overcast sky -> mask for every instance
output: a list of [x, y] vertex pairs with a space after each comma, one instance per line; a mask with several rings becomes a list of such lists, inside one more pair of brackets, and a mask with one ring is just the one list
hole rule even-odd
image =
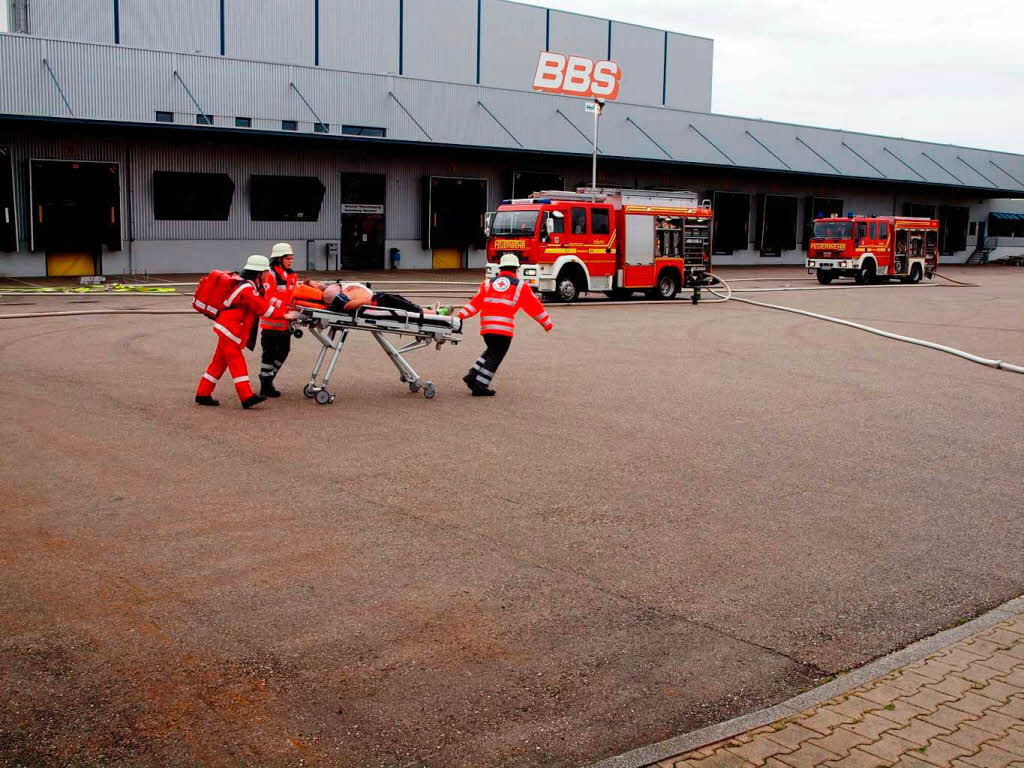
[[519, 0], [527, 3], [714, 38], [713, 112], [1024, 153], [1024, 0], [858, 0], [846, 3], [834, 0]]

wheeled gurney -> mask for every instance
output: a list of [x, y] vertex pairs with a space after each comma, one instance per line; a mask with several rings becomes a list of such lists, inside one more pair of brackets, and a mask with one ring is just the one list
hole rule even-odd
[[[400, 379], [414, 393], [422, 390], [426, 398], [432, 398], [435, 393], [433, 382], [422, 379], [405, 358], [404, 354], [436, 344], [438, 350], [446, 341], [457, 345], [462, 338], [461, 323], [456, 318], [366, 305], [350, 312], [335, 312], [325, 308], [297, 307], [300, 317], [292, 321], [293, 329], [306, 328], [322, 345], [315, 362], [310, 380], [303, 388], [303, 394], [322, 405], [332, 403], [336, 397], [327, 389], [350, 330], [368, 331], [383, 349], [400, 373]], [[386, 335], [407, 336], [414, 340], [397, 348]], [[316, 383], [329, 350], [333, 352], [320, 384]]]

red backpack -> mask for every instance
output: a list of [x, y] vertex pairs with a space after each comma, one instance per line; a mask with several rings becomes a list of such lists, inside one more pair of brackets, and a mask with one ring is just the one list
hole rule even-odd
[[213, 270], [199, 281], [194, 294], [193, 307], [197, 311], [215, 320], [219, 313], [224, 307], [225, 302], [239, 286], [244, 279], [235, 272], [229, 272], [218, 270]]

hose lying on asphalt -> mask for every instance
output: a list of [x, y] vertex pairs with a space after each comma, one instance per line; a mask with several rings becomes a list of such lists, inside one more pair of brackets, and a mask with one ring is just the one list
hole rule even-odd
[[40, 318], [70, 316], [124, 314], [138, 315], [142, 314], [155, 315], [197, 315], [196, 311], [191, 308], [187, 310], [117, 309], [93, 310], [80, 310], [49, 312], [37, 312], [0, 315], [0, 320], [28, 318]]
[[[725, 297], [710, 287], [706, 289], [723, 300], [731, 300], [766, 308], [789, 312], [850, 327], [894, 340], [921, 346], [957, 356], [975, 363], [1024, 375], [1024, 366], [1015, 365], [999, 360], [984, 358], [958, 349], [911, 337], [903, 336], [849, 321], [834, 317], [779, 305], [771, 304], [733, 296], [731, 290]], [[716, 275], [711, 275], [728, 290], [728, 284]]]

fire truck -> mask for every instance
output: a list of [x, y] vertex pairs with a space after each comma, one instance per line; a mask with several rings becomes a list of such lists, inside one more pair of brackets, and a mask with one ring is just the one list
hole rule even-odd
[[839, 276], [852, 276], [858, 284], [872, 283], [879, 279], [897, 278], [903, 283], [917, 283], [924, 277], [931, 279], [937, 267], [938, 221], [926, 218], [882, 216], [840, 216], [815, 219], [806, 264], [808, 272], [814, 272], [821, 284], [827, 285]]
[[534, 193], [528, 198], [503, 201], [496, 212], [487, 215], [487, 243], [488, 277], [495, 276], [501, 255], [513, 252], [520, 260], [519, 278], [539, 290], [549, 300], [573, 302], [584, 292], [603, 292], [611, 298], [622, 299], [640, 291], [652, 298], [671, 299], [684, 287], [698, 287], [706, 283], [710, 267], [710, 229], [712, 212], [709, 200], [701, 202], [695, 193], [679, 191], [652, 191], [586, 188], [577, 192], [549, 191]]

